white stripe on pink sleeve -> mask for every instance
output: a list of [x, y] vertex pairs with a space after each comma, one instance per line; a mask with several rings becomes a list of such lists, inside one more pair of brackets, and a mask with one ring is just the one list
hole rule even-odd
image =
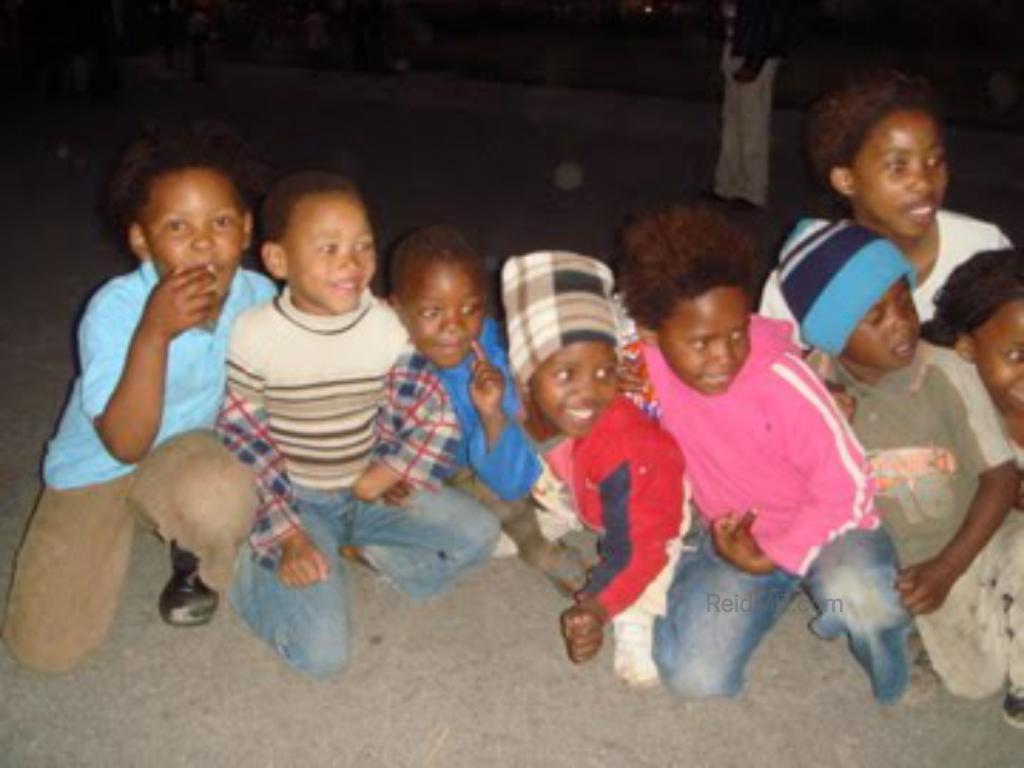
[[794, 355], [786, 355], [786, 360], [772, 365], [772, 371], [794, 388], [818, 412], [833, 438], [840, 460], [856, 489], [852, 520], [857, 521], [873, 510], [872, 497], [869, 492], [871, 484], [870, 477], [862, 468], [863, 454], [860, 445], [847, 422], [837, 411], [832, 403], [830, 394], [805, 363]]

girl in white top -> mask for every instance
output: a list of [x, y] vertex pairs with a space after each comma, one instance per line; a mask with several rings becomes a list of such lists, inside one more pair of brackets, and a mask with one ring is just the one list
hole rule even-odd
[[[846, 204], [851, 219], [878, 232], [899, 246], [916, 270], [915, 304], [922, 322], [933, 317], [933, 298], [954, 268], [978, 251], [1008, 248], [1009, 240], [996, 225], [941, 209], [948, 183], [944, 136], [926, 81], [884, 69], [861, 77], [824, 97], [811, 110], [808, 134], [808, 154], [818, 178]], [[766, 281], [759, 312], [765, 316], [793, 320], [779, 287], [778, 269]], [[791, 243], [808, 233], [806, 224], [788, 239], [779, 258], [783, 266]]]

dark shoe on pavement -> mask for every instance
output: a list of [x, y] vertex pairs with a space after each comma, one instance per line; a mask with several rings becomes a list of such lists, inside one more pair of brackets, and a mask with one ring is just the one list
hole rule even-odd
[[174, 626], [194, 626], [204, 624], [210, 621], [217, 609], [219, 600], [217, 592], [211, 589], [203, 582], [198, 573], [198, 559], [191, 553], [180, 548], [172, 541], [171, 546], [171, 556], [173, 568], [172, 576], [160, 594], [158, 606], [161, 617], [167, 624]]
[[1024, 687], [1011, 687], [1007, 693], [1003, 705], [1003, 716], [1007, 723], [1013, 727], [1018, 728], [1024, 728]]

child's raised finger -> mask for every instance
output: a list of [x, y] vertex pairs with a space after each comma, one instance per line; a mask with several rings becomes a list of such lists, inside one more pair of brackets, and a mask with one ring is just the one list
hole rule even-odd
[[193, 268], [173, 275], [172, 282], [176, 289], [191, 295], [199, 295], [216, 294], [217, 290], [215, 277], [204, 268]]
[[190, 277], [193, 270], [193, 268], [185, 265], [178, 265], [160, 274], [160, 280], [179, 280]]
[[473, 374], [477, 384], [482, 385], [487, 385], [500, 383], [503, 379], [501, 372], [491, 364], [484, 361], [478, 361], [474, 366]]
[[190, 280], [203, 281], [216, 280], [216, 270], [210, 265], [194, 265], [192, 266], [182, 266], [174, 268], [168, 275], [172, 277], [183, 277]]
[[474, 339], [471, 343], [471, 349], [478, 362], [489, 362], [486, 354], [478, 340]]
[[712, 526], [713, 532], [724, 535], [732, 533], [736, 528], [737, 523], [735, 517], [730, 514], [713, 521]]

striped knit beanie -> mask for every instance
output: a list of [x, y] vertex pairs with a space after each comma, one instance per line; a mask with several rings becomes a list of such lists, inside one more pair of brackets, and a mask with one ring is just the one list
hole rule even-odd
[[570, 344], [582, 341], [603, 341], [616, 346], [616, 328], [611, 300], [613, 277], [610, 269], [604, 264], [592, 258], [568, 252], [545, 251], [509, 258], [502, 268], [502, 293], [506, 316], [510, 363], [516, 378], [523, 383], [528, 382], [536, 369], [551, 355]]
[[867, 313], [898, 280], [905, 278], [914, 286], [915, 270], [896, 246], [876, 233], [847, 220], [832, 223], [818, 220], [802, 220], [782, 248], [778, 277], [782, 294], [799, 326], [804, 343], [833, 355], [840, 354], [857, 325]]

